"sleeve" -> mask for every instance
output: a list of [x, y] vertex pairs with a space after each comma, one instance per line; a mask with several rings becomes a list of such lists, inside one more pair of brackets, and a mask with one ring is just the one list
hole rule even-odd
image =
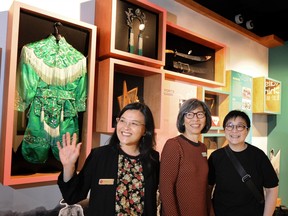
[[57, 183], [64, 199], [67, 204], [71, 205], [79, 202], [87, 198], [89, 190], [90, 190], [91, 186], [93, 167], [95, 167], [95, 160], [96, 156], [95, 154], [95, 150], [93, 150], [89, 155], [86, 160], [82, 169], [78, 175], [75, 171], [75, 173], [73, 177], [67, 182], [63, 182], [63, 172], [60, 173]]
[[208, 173], [208, 184], [213, 186], [216, 182], [215, 171], [214, 163], [213, 162], [214, 154], [212, 153], [208, 159], [209, 172]]
[[78, 85], [76, 89], [76, 107], [78, 112], [82, 112], [86, 110], [87, 91], [88, 79], [86, 64], [86, 61], [83, 61], [83, 71], [86, 71], [80, 79]]
[[262, 167], [261, 167], [263, 174], [264, 178], [263, 185], [265, 188], [272, 188], [278, 186], [279, 180], [277, 176], [276, 172], [273, 167], [269, 159], [265, 153], [263, 151], [262, 162]]
[[17, 111], [25, 111], [29, 105], [30, 105], [34, 98], [36, 94], [39, 78], [38, 74], [37, 74], [29, 63], [28, 57], [26, 55], [26, 48], [25, 45], [22, 49], [21, 53], [20, 60], [17, 70], [17, 89], [16, 104], [15, 106]]
[[181, 153], [179, 145], [172, 140], [168, 140], [164, 146], [161, 154], [160, 171], [160, 178], [159, 187], [160, 197], [162, 205], [162, 210], [165, 214], [166, 215], [180, 215], [177, 203], [177, 199], [175, 189], [178, 172], [180, 164]]
[[158, 188], [159, 182], [160, 168], [160, 156], [158, 151], [156, 154], [157, 155], [153, 157], [156, 159], [156, 171], [157, 177], [156, 175], [157, 183], [157, 190]]
[[152, 150], [151, 154], [147, 155], [148, 156], [143, 163], [143, 170], [145, 182], [145, 200], [144, 209], [145, 215], [156, 215], [157, 207], [157, 192], [159, 184], [159, 168], [160, 164], [159, 159], [159, 154], [156, 150]]

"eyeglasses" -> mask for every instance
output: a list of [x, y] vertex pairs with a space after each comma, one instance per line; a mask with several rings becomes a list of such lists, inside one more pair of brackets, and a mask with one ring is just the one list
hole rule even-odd
[[137, 128], [141, 126], [145, 126], [145, 124], [139, 122], [134, 120], [135, 121], [128, 121], [124, 118], [116, 118], [116, 120], [119, 126], [123, 127], [124, 126], [128, 126], [126, 127], [130, 126], [130, 128]]
[[248, 129], [248, 127], [244, 125], [237, 125], [229, 124], [225, 126], [225, 129], [229, 131], [232, 131], [234, 128], [235, 127], [237, 131], [242, 131], [246, 129]]
[[195, 113], [193, 112], [185, 112], [184, 114], [186, 118], [190, 119], [194, 118], [195, 114], [197, 118], [200, 119], [204, 118], [205, 116], [205, 112], [204, 111], [200, 111]]

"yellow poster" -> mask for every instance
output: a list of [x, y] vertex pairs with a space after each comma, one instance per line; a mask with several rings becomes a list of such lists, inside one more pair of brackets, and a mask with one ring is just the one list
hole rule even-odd
[[271, 112], [280, 112], [281, 106], [280, 100], [281, 92], [281, 86], [280, 82], [272, 80], [273, 79], [266, 79], [265, 84], [265, 97], [266, 105], [265, 107], [266, 111]]

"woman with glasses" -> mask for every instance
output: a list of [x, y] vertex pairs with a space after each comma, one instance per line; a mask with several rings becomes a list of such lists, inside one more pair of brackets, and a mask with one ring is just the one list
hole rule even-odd
[[[225, 116], [223, 123], [223, 127], [225, 131], [226, 140], [228, 141], [228, 145], [213, 152], [210, 156], [208, 161], [209, 167], [209, 183], [211, 191], [215, 185], [213, 196], [213, 204], [215, 215], [220, 216], [272, 216], [275, 209], [276, 201], [278, 193], [278, 179], [275, 171], [268, 158], [264, 152], [258, 148], [246, 142], [245, 141], [251, 127], [249, 117], [245, 112], [238, 110], [232, 110]], [[262, 205], [250, 189], [245, 183], [246, 179], [242, 179], [235, 168], [226, 151], [226, 150], [231, 151], [232, 155], [235, 155], [247, 173], [249, 184], [253, 182], [256, 186], [255, 190], [259, 190], [261, 196], [264, 196], [263, 187], [265, 191], [265, 201]]]
[[177, 119], [177, 128], [180, 133], [178, 136], [168, 139], [164, 146], [161, 154], [160, 173], [160, 181], [159, 186], [161, 205], [162, 216], [207, 216], [209, 211], [210, 203], [208, 199], [208, 174], [207, 151], [205, 144], [199, 141], [201, 133], [207, 133], [211, 126], [211, 114], [209, 108], [204, 102], [197, 99], [189, 99], [184, 102], [180, 108]]
[[80, 173], [76, 173], [76, 162], [79, 156], [81, 143], [76, 144], [76, 134], [74, 134], [71, 141], [69, 132], [63, 136], [63, 143], [58, 145], [60, 158], [63, 166], [63, 170], [59, 176], [58, 180], [58, 184], [64, 199], [69, 204], [74, 204], [87, 198], [88, 193], [90, 190], [88, 215], [99, 216], [132, 215], [157, 216], [157, 192], [159, 180], [159, 154], [155, 149], [155, 145], [154, 122], [152, 114], [148, 106], [137, 102], [126, 105], [120, 112], [117, 118], [117, 123], [114, 131], [107, 145], [92, 149]]

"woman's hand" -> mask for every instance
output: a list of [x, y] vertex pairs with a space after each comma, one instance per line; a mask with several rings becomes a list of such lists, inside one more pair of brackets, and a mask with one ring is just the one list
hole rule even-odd
[[75, 132], [73, 135], [72, 140], [69, 132], [67, 132], [67, 133], [63, 135], [62, 140], [62, 147], [60, 143], [61, 142], [57, 142], [57, 148], [58, 146], [60, 160], [63, 166], [63, 179], [65, 182], [69, 181], [72, 177], [74, 173], [75, 169], [75, 164], [80, 154], [80, 150], [82, 143], [80, 143], [76, 144], [77, 139], [77, 135]]

